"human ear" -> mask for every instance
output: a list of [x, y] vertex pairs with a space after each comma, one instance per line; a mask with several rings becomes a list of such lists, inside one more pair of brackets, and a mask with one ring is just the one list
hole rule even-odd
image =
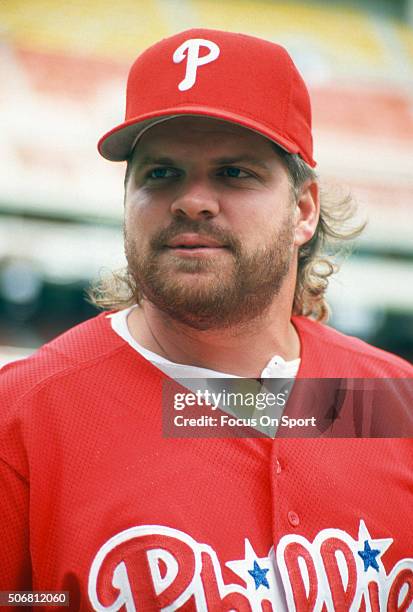
[[316, 181], [308, 179], [300, 188], [295, 207], [295, 218], [294, 245], [299, 247], [308, 242], [313, 236], [316, 230], [319, 218], [320, 211], [319, 192], [319, 187]]

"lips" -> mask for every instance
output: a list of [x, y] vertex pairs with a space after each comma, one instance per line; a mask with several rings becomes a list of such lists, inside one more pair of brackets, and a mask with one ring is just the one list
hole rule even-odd
[[217, 240], [211, 237], [197, 234], [189, 233], [181, 234], [176, 236], [167, 242], [167, 247], [173, 249], [197, 249], [202, 248], [206, 249], [217, 248], [225, 248], [225, 246]]

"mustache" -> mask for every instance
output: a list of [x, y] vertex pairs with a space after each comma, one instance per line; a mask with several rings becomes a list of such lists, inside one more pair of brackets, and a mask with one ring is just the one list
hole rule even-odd
[[168, 227], [161, 230], [152, 237], [150, 241], [150, 247], [154, 250], [163, 250], [168, 242], [177, 236], [183, 233], [196, 233], [216, 240], [228, 249], [236, 253], [240, 251], [241, 247], [241, 241], [230, 232], [217, 225], [211, 225], [211, 221], [194, 221], [186, 219], [174, 220]]

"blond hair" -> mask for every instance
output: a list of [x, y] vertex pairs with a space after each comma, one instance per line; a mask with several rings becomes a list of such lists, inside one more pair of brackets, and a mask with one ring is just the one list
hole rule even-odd
[[[325, 297], [330, 277], [338, 271], [340, 258], [348, 254], [351, 250], [348, 245], [360, 235], [366, 226], [366, 222], [357, 220], [357, 206], [350, 194], [342, 195], [335, 197], [321, 189], [320, 196], [320, 217], [313, 237], [299, 249], [297, 275], [293, 306], [293, 314], [307, 316], [320, 321], [328, 320], [329, 313], [329, 307]], [[296, 154], [290, 154], [277, 147], [277, 152], [282, 158], [287, 168], [295, 200], [299, 197], [302, 186], [308, 180], [317, 181], [317, 173]]]

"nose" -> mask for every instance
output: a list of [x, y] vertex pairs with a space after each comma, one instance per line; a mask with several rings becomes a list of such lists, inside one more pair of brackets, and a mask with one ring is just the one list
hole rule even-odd
[[207, 180], [200, 179], [198, 180], [193, 180], [182, 185], [179, 193], [171, 204], [171, 211], [174, 216], [187, 217], [194, 220], [214, 218], [220, 211], [218, 196], [212, 186], [208, 184]]

